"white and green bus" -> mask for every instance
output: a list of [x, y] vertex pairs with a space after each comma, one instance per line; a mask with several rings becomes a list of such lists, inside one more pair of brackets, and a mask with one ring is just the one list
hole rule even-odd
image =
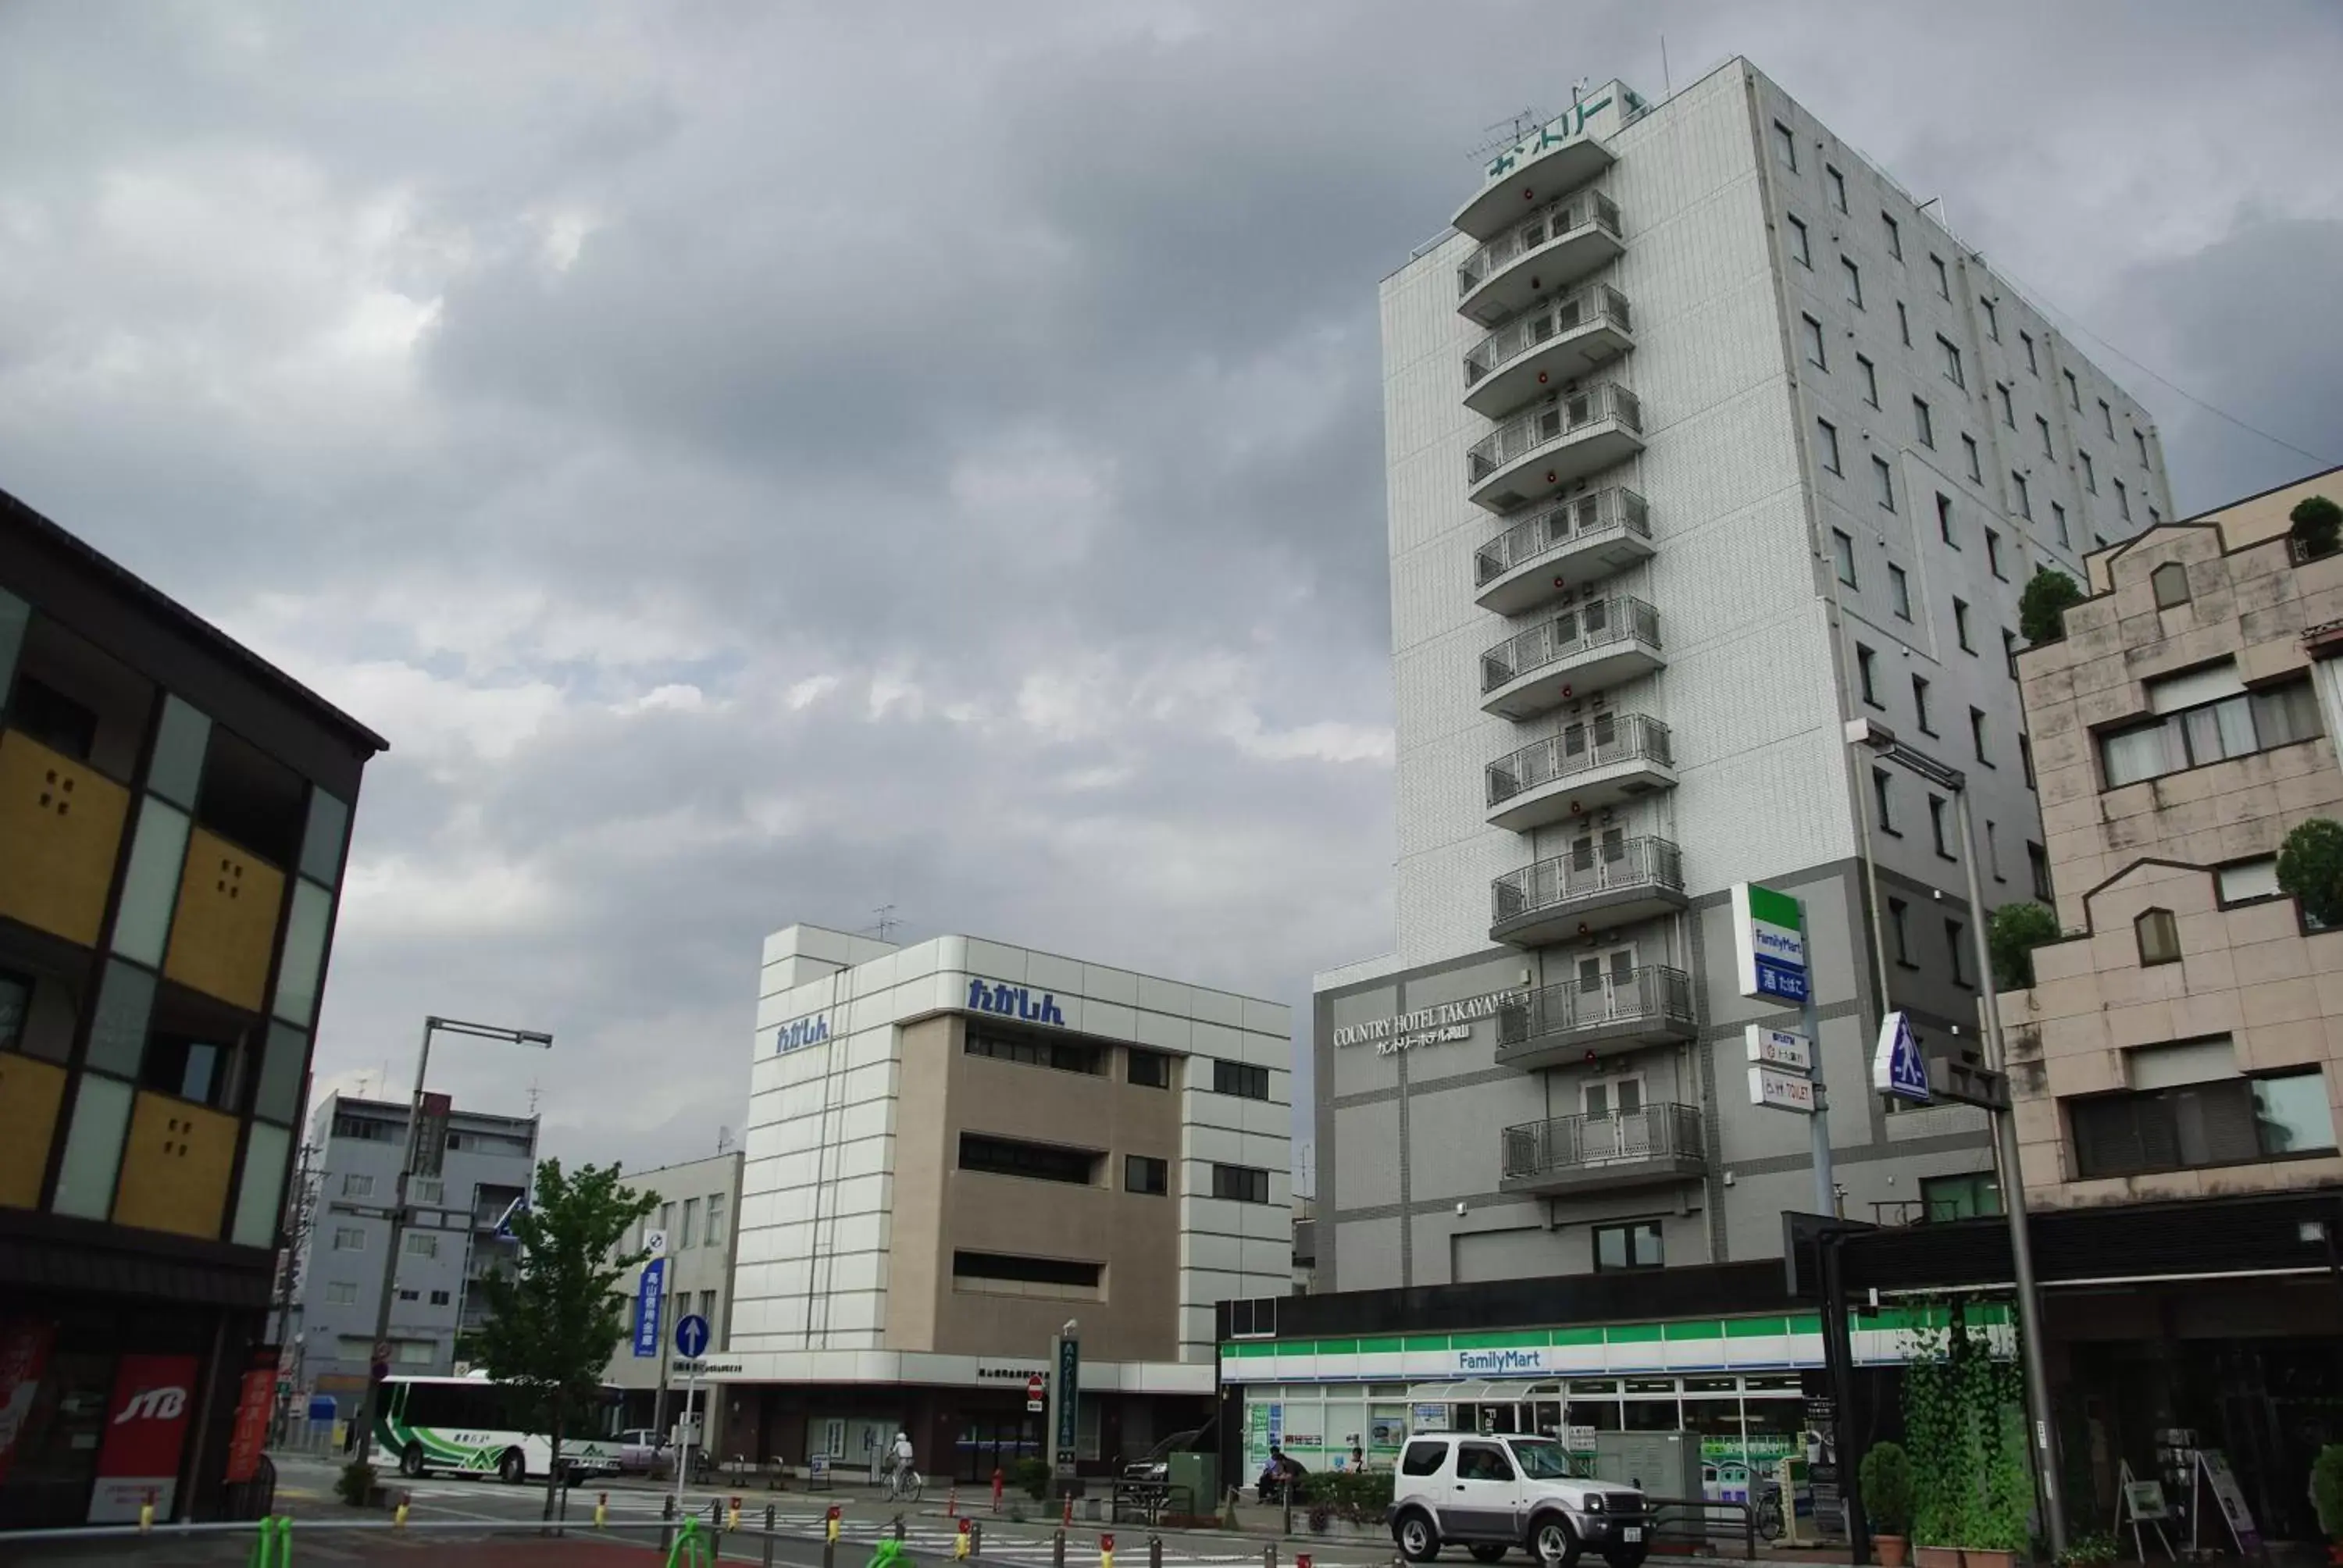
[[[495, 1476], [511, 1484], [546, 1478], [553, 1462], [550, 1433], [524, 1430], [516, 1391], [478, 1373], [465, 1377], [388, 1377], [380, 1387], [375, 1442], [384, 1460], [410, 1479], [436, 1472]], [[577, 1478], [618, 1472], [618, 1432], [623, 1392], [614, 1386], [604, 1384], [600, 1407], [577, 1413], [568, 1422], [560, 1456], [563, 1469]]]

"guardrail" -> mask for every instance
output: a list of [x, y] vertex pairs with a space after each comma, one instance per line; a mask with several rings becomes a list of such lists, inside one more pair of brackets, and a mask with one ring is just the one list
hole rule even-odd
[[[1728, 1544], [1737, 1538], [1744, 1560], [1754, 1560], [1756, 1555], [1756, 1522], [1750, 1504], [1743, 1501], [1720, 1501], [1647, 1497], [1647, 1545], [1664, 1543], [1713, 1550], [1721, 1541]], [[1721, 1534], [1717, 1527], [1719, 1513], [1725, 1513], [1727, 1529]]]

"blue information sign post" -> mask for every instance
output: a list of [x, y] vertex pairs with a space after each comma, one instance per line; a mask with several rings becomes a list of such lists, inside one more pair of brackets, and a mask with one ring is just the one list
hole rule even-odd
[[647, 1263], [641, 1271], [633, 1327], [632, 1355], [637, 1358], [653, 1357], [660, 1353], [661, 1322], [664, 1291], [665, 1257], [657, 1257]]

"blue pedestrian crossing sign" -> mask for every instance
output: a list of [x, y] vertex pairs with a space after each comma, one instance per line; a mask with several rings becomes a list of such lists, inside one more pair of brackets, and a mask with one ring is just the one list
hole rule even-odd
[[709, 1341], [709, 1326], [706, 1318], [698, 1314], [689, 1314], [682, 1317], [677, 1322], [674, 1337], [676, 1347], [680, 1355], [688, 1359], [697, 1360], [705, 1352]]
[[1884, 1094], [1916, 1103], [1927, 1103], [1934, 1100], [1926, 1063], [1920, 1050], [1906, 1013], [1895, 1010], [1884, 1019], [1874, 1057], [1873, 1074], [1874, 1089]]

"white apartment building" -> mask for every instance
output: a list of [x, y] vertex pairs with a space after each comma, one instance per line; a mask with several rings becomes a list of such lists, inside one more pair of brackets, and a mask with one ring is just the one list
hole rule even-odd
[[1081, 1348], [1078, 1462], [1105, 1467], [1211, 1415], [1216, 1302], [1292, 1289], [1290, 1009], [1272, 1001], [956, 934], [903, 946], [799, 924], [769, 937], [763, 951], [727, 1354], [714, 1366], [729, 1445], [760, 1458], [823, 1455], [858, 1468], [900, 1427], [928, 1473], [975, 1481], [1041, 1449], [1041, 1417], [1028, 1411], [1027, 1379], [1047, 1373], [1052, 1335], [1074, 1319]]
[[1939, 1043], [1976, 1031], [1977, 975], [1951, 800], [1846, 749], [1843, 722], [1865, 714], [1967, 776], [1987, 905], [2047, 894], [2042, 831], [2014, 671], [2018, 595], [2037, 566], [2084, 578], [2082, 555], [2174, 515], [2156, 431], [2142, 408], [1935, 214], [1741, 58], [1657, 105], [1614, 80], [1489, 163], [1445, 233], [1382, 286], [1399, 828], [1396, 950], [1316, 980], [1319, 1288], [1349, 1291], [1742, 1260], [1779, 1254], [1781, 1211], [1814, 1207], [1805, 1119], [1749, 1104], [1743, 1026], [1797, 1019], [1737, 996], [1726, 900], [1733, 883], [1759, 879], [1807, 901], [1835, 1166], [1845, 1213], [1868, 1220], [1997, 1202], [1982, 1122], [1958, 1107], [1888, 1117], [1869, 1088], [1868, 1054], [1886, 1001]]

